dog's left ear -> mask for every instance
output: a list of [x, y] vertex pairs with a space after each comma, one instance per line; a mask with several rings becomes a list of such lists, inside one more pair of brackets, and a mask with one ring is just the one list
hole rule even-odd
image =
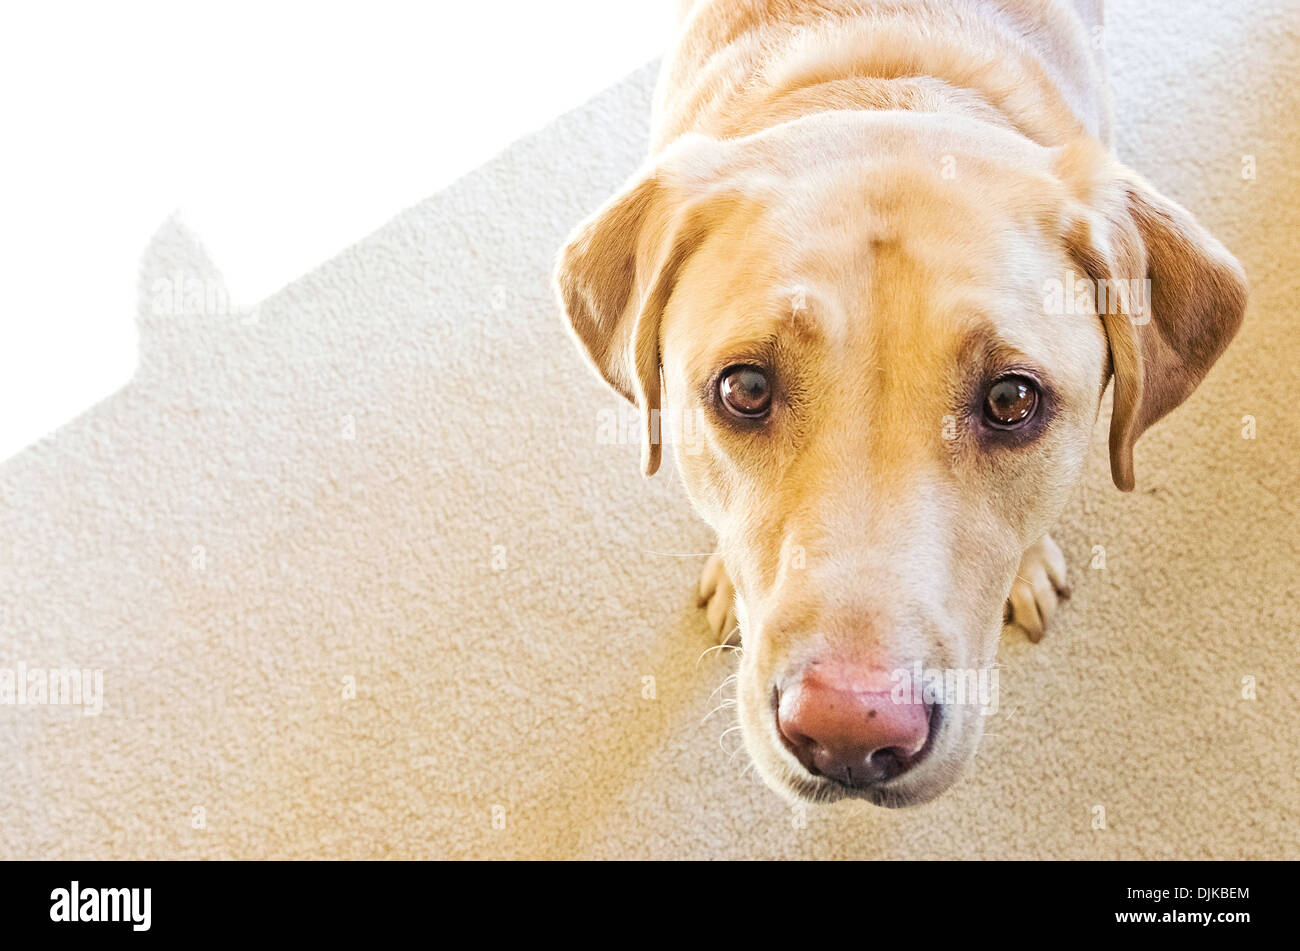
[[1095, 143], [1082, 143], [1064, 148], [1058, 156], [1058, 176], [1074, 189], [1075, 196], [1066, 220], [1066, 247], [1096, 291], [1097, 307], [1108, 341], [1115, 385], [1109, 444], [1113, 481], [1123, 492], [1134, 488], [1133, 447], [1140, 434], [1190, 396], [1235, 335], [1243, 319], [1247, 295], [1246, 277], [1238, 261], [1181, 206], [1163, 195]]
[[560, 253], [553, 279], [572, 333], [595, 370], [612, 388], [639, 408], [644, 432], [641, 460], [644, 475], [654, 475], [661, 462], [660, 320], [682, 264], [704, 237], [708, 209], [706, 179], [689, 177], [710, 166], [718, 141], [688, 134], [667, 150], [661, 160], [636, 173], [627, 186], [577, 227]]

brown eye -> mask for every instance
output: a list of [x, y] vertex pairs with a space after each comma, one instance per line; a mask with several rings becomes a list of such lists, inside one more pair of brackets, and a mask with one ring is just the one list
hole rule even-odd
[[1018, 376], [1008, 376], [994, 382], [988, 390], [985, 400], [985, 414], [988, 421], [993, 425], [1000, 428], [1014, 428], [1028, 421], [1033, 415], [1038, 403], [1038, 390], [1036, 384], [1027, 378]]
[[767, 375], [762, 369], [752, 366], [736, 366], [726, 370], [719, 381], [718, 392], [723, 405], [734, 415], [745, 418], [758, 418], [767, 414], [771, 404], [771, 387]]

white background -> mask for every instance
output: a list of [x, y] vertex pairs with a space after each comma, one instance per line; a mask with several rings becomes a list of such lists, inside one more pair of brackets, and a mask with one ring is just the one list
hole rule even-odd
[[0, 459], [6, 458], [125, 384], [135, 370], [135, 272], [150, 235], [176, 210], [209, 250], [238, 304], [253, 304], [492, 156], [515, 139], [586, 99], [662, 52], [672, 31], [673, 0], [429, 0], [425, 1], [153, 3], [7, 3], [0, 14], [0, 326]]

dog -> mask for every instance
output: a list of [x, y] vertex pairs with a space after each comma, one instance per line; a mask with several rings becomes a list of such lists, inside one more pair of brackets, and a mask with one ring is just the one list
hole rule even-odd
[[[715, 636], [741, 646], [736, 707], [746, 748], [763, 780], [791, 800], [863, 799], [888, 808], [925, 803], [950, 787], [976, 752], [983, 711], [952, 685], [991, 668], [1004, 625], [1039, 640], [1067, 592], [1065, 557], [1047, 533], [1077, 485], [1106, 387], [1114, 382], [1108, 456], [1117, 488], [1134, 488], [1134, 444], [1145, 430], [1189, 397], [1242, 323], [1248, 287], [1241, 265], [1191, 214], [1114, 157], [1101, 49], [1102, 3], [1034, 0], [700, 0], [680, 4], [676, 39], [662, 66], [652, 111], [651, 157], [624, 188], [576, 229], [557, 259], [555, 287], [573, 337], [599, 375], [640, 411], [645, 475], [660, 467], [662, 426], [697, 420], [693, 450], [674, 454], [689, 498], [719, 538], [698, 590]], [[899, 689], [915, 670], [925, 685]]]

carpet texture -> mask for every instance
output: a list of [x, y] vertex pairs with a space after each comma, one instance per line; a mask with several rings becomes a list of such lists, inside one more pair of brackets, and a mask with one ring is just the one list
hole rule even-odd
[[87, 717], [77, 706], [0, 705], [0, 858], [448, 857], [1211, 858], [1300, 857], [1299, 719], [1300, 346], [1295, 308], [1300, 296], [1300, 85], [1300, 9], [1294, 1], [1126, 0], [1112, 5], [1108, 46], [1121, 156], [1188, 207], [1242, 259], [1253, 286], [1244, 332], [1191, 400], [1138, 445], [1138, 491], [1124, 496], [1109, 486], [1102, 416], [1085, 482], [1056, 534], [1071, 564], [1074, 593], [1044, 643], [1003, 642], [1000, 710], [965, 780], [934, 804], [899, 812], [846, 803], [799, 812], [765, 789], [747, 768], [728, 706], [733, 659], [713, 652], [692, 592], [711, 534], [693, 515], [669, 465], [650, 482], [639, 477], [634, 427], [624, 446], [600, 438], [605, 414], [622, 408], [582, 363], [562, 327], [549, 283], [552, 259], [571, 226], [619, 186], [643, 157], [654, 68], [646, 67], [244, 314], [224, 306], [219, 273], [180, 221], [167, 222], [147, 252], [140, 280], [141, 366], [132, 384], [0, 467], [0, 669], [102, 669], [103, 712]]

